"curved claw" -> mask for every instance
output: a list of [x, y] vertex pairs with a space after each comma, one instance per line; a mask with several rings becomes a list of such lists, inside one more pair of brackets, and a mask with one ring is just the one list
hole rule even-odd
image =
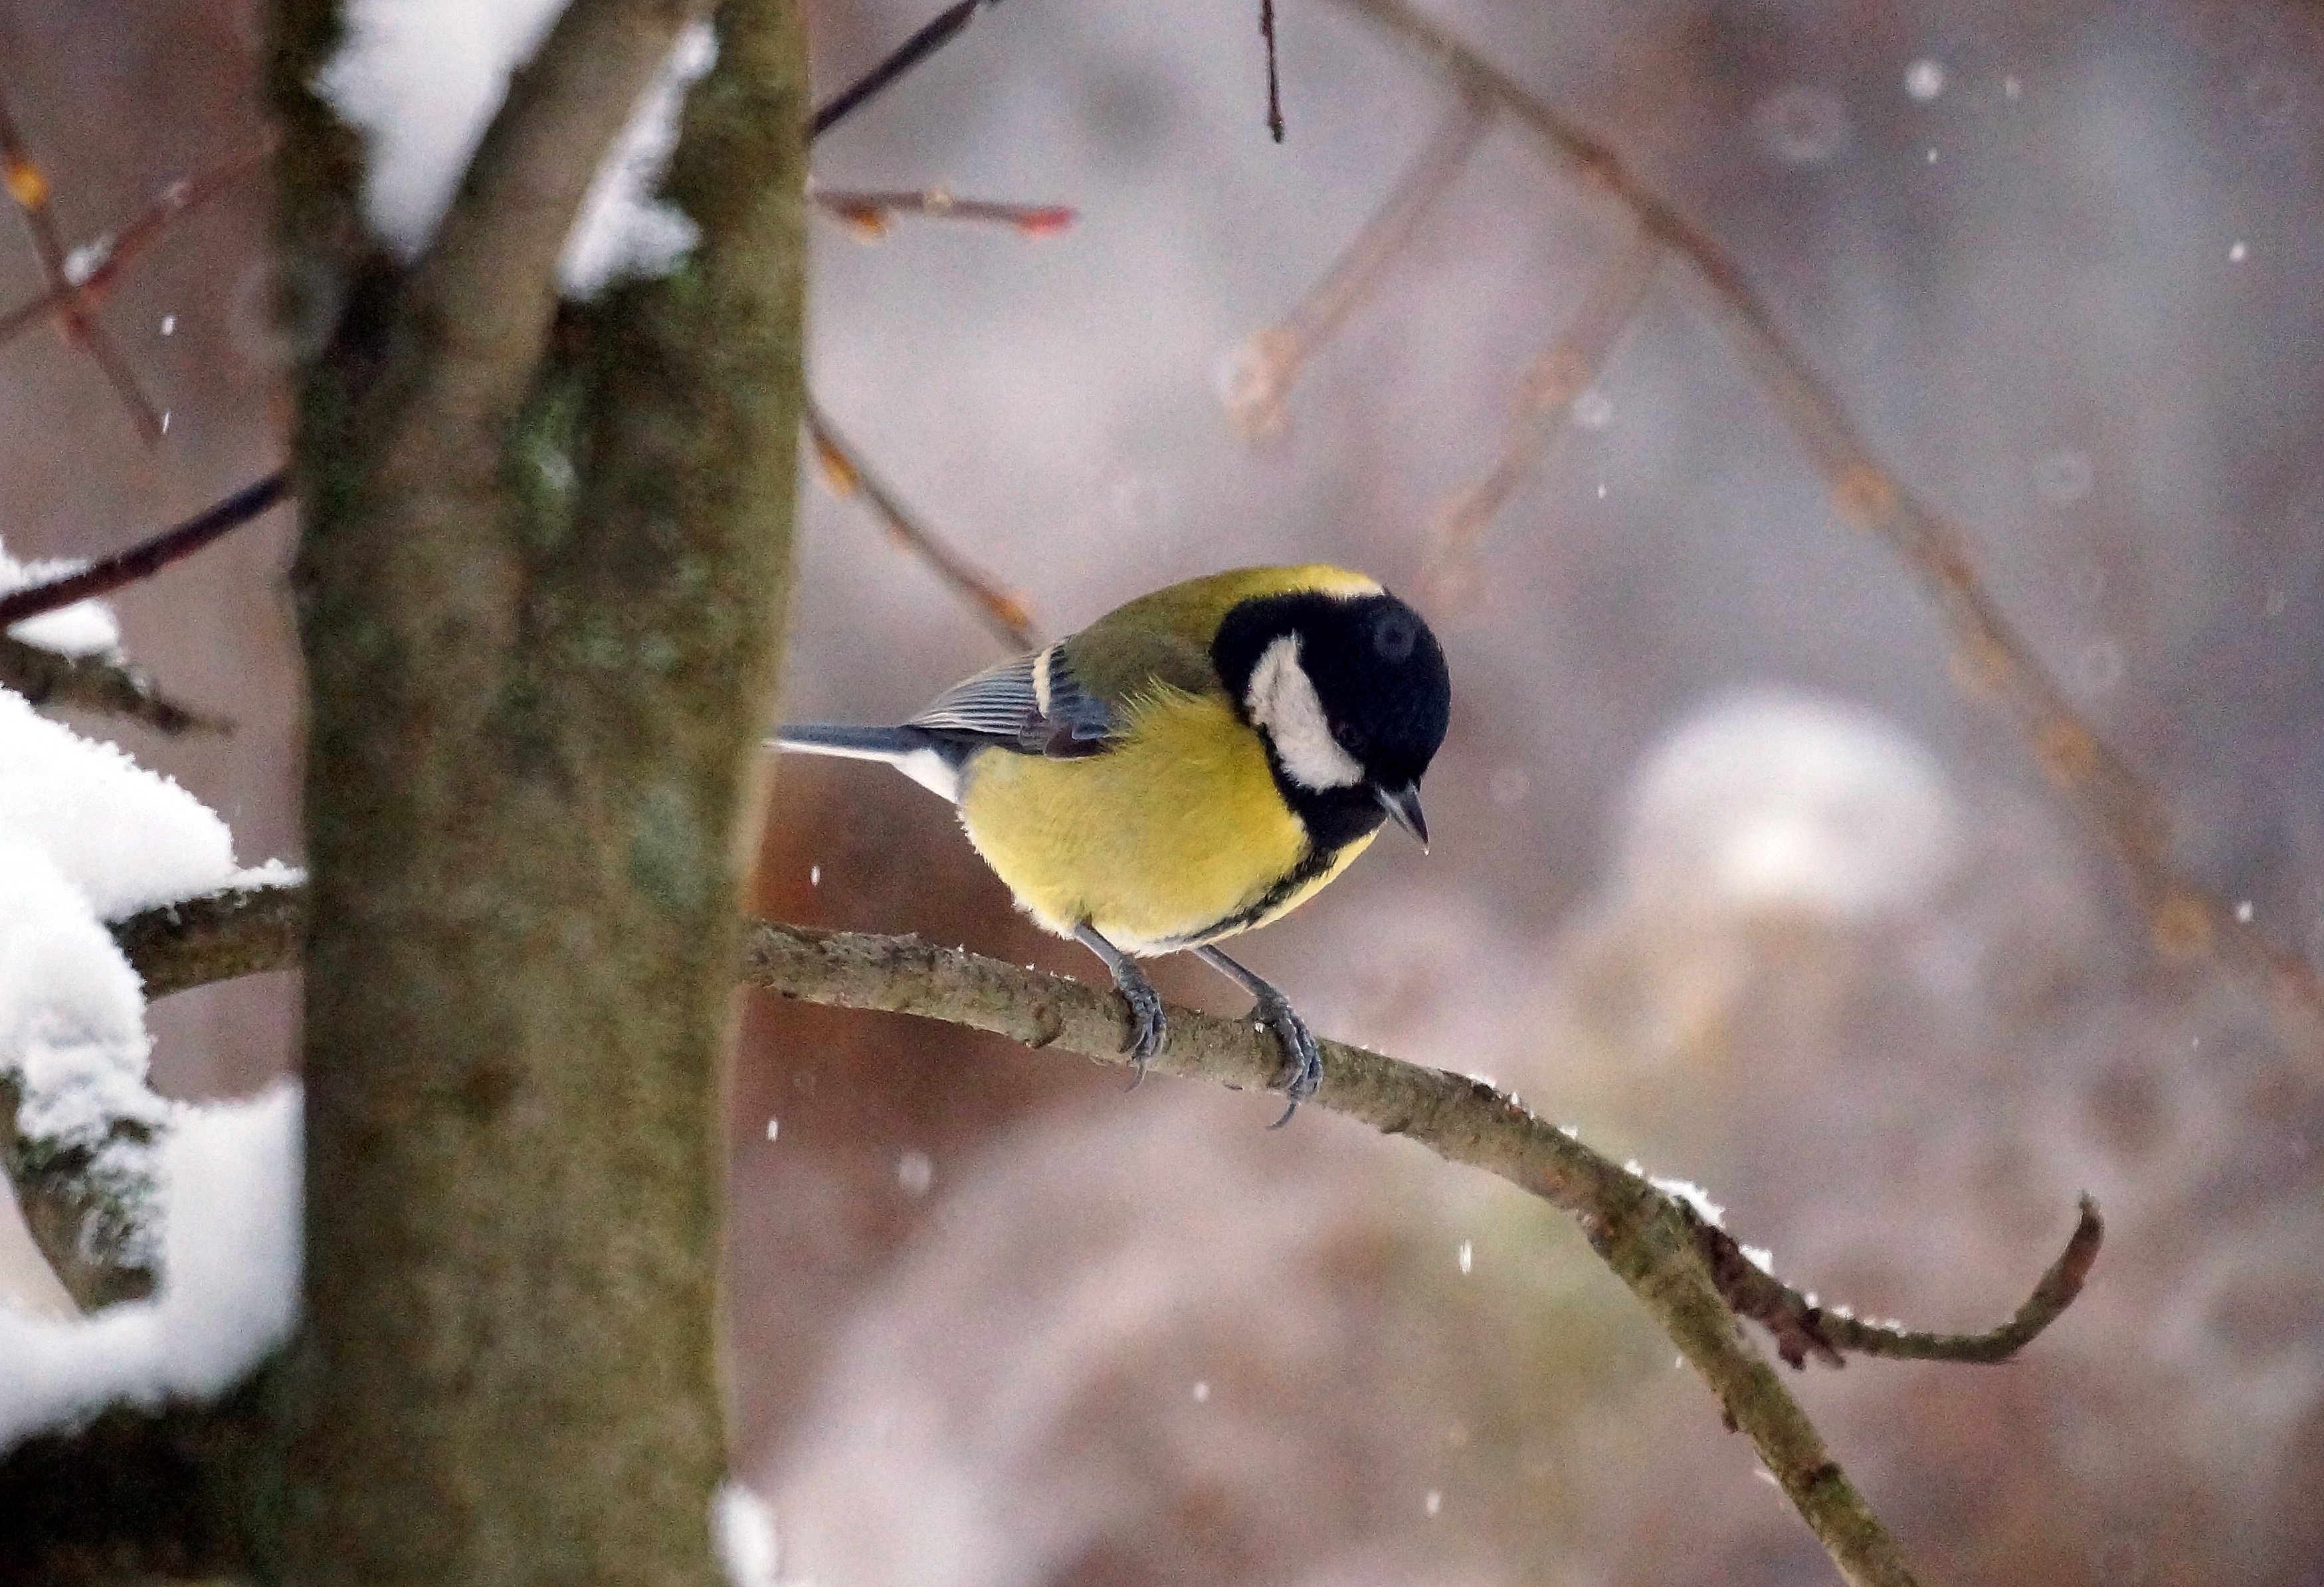
[[1281, 1042], [1292, 1071], [1283, 1088], [1289, 1101], [1284, 1113], [1269, 1129], [1277, 1130], [1288, 1123], [1301, 1103], [1313, 1096], [1321, 1082], [1323, 1068], [1319, 1043], [1301, 1018], [1279, 992], [1259, 994], [1252, 1018], [1267, 1026]]
[[1164, 1047], [1167, 1032], [1161, 1000], [1148, 980], [1129, 955], [1115, 946], [1085, 920], [1074, 929], [1074, 937], [1102, 958], [1128, 1008], [1128, 1029], [1120, 1050], [1130, 1056], [1137, 1070], [1129, 1090], [1142, 1083], [1148, 1062]]
[[1128, 1006], [1130, 1029], [1120, 1049], [1130, 1056], [1136, 1069], [1128, 1090], [1135, 1090], [1144, 1078], [1148, 1062], [1161, 1050], [1167, 1037], [1167, 1025], [1161, 1001], [1149, 981], [1126, 960], [1114, 974], [1117, 987]]

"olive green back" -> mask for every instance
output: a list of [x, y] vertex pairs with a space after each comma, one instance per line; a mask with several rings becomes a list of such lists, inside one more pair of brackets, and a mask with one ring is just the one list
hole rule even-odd
[[1234, 569], [1180, 583], [1142, 595], [1109, 613], [1063, 642], [1065, 660], [1084, 690], [1115, 710], [1159, 684], [1201, 696], [1223, 692], [1210, 659], [1210, 644], [1229, 612], [1247, 599], [1304, 591], [1354, 595], [1379, 593], [1380, 586], [1370, 577], [1326, 564]]

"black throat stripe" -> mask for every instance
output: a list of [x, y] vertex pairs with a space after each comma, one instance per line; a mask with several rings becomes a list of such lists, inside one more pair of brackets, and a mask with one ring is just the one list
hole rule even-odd
[[1353, 838], [1330, 848], [1320, 847], [1311, 840], [1298, 863], [1277, 879], [1258, 900], [1208, 927], [1170, 941], [1167, 951], [1176, 951], [1205, 945], [1249, 927], [1287, 901], [1303, 888], [1327, 873]]

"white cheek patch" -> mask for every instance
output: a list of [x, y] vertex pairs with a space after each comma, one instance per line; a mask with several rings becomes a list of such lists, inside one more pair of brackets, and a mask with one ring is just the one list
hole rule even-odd
[[1245, 703], [1251, 720], [1267, 733], [1286, 773], [1296, 782], [1316, 791], [1351, 787], [1364, 780], [1362, 766], [1335, 741], [1314, 687], [1298, 660], [1298, 636], [1286, 634], [1270, 642], [1252, 672]]

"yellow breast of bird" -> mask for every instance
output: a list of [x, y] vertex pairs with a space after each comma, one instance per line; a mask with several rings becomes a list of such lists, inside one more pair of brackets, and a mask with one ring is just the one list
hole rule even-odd
[[1311, 856], [1305, 827], [1280, 798], [1259, 742], [1222, 699], [1169, 690], [1143, 698], [1128, 709], [1121, 741], [1102, 754], [1067, 761], [991, 750], [975, 756], [965, 770], [960, 805], [963, 824], [977, 850], [1040, 926], [1066, 937], [1084, 920], [1124, 952], [1166, 951], [1222, 937], [1275, 919], [1326, 883], [1368, 844], [1369, 836], [1330, 856]]

